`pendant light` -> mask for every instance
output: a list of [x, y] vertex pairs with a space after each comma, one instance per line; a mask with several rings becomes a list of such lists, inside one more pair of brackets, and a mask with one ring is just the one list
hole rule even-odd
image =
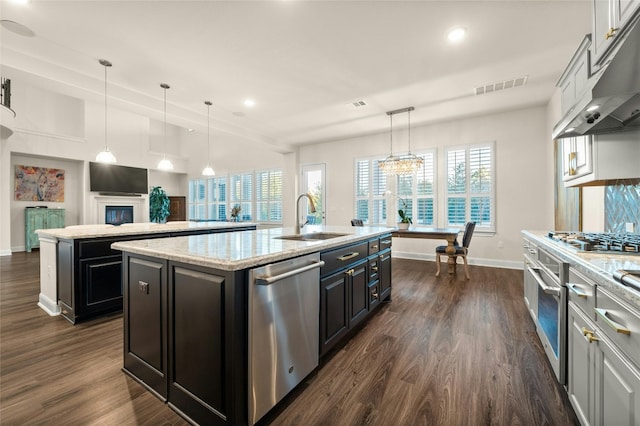
[[[390, 118], [390, 139], [391, 151], [389, 156], [385, 159], [378, 162], [378, 165], [386, 175], [408, 175], [413, 173], [421, 168], [424, 162], [424, 159], [411, 153], [410, 148], [410, 133], [411, 129], [410, 120], [410, 113], [414, 110], [413, 106], [405, 108], [389, 111], [386, 113]], [[399, 113], [404, 113], [404, 112], [408, 113], [408, 153], [405, 155], [397, 156], [393, 155], [393, 115]]]
[[202, 174], [204, 176], [214, 176], [215, 172], [210, 165], [210, 157], [211, 159], [210, 152], [210, 106], [213, 104], [209, 101], [204, 101], [205, 105], [207, 105], [207, 119], [208, 117], [207, 124], [208, 128], [207, 137], [208, 152], [207, 161], [207, 166], [203, 169]]
[[161, 170], [166, 171], [173, 170], [174, 167], [170, 160], [166, 158], [167, 140], [167, 135], [166, 128], [167, 124], [166, 119], [166, 90], [171, 87], [167, 84], [163, 83], [159, 86], [164, 89], [164, 148], [163, 159], [159, 163], [157, 167]]
[[105, 126], [104, 130], [105, 134], [104, 139], [104, 150], [98, 153], [96, 157], [96, 162], [111, 164], [116, 163], [116, 158], [113, 153], [109, 149], [107, 143], [107, 68], [111, 67], [112, 63], [104, 59], [100, 59], [99, 63], [104, 66], [105, 77], [104, 78], [104, 104]]

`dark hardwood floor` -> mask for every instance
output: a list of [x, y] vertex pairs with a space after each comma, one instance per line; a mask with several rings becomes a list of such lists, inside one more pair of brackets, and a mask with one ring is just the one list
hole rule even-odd
[[[573, 425], [578, 423], [562, 388], [556, 383], [523, 302], [522, 271], [471, 266], [471, 281], [466, 281], [460, 270], [456, 278], [434, 277], [435, 263], [393, 259], [393, 302], [385, 304], [351, 341], [331, 354], [314, 373], [264, 419], [261, 424], [316, 425]], [[122, 372], [122, 316], [118, 314], [73, 326], [61, 317], [50, 317], [37, 306], [39, 287], [39, 251], [0, 257], [0, 424], [5, 425], [45, 424], [101, 424], [180, 425], [188, 423]]]

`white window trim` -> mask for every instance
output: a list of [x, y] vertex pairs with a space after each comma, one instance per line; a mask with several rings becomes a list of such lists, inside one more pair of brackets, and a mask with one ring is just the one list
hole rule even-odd
[[[385, 155], [378, 155], [376, 156], [362, 157], [354, 158], [353, 167], [354, 197], [353, 212], [353, 218], [358, 218], [358, 213], [357, 208], [359, 199], [365, 199], [362, 197], [358, 197], [357, 190], [358, 192], [358, 172], [357, 163], [361, 161], [369, 161], [371, 167], [378, 161], [386, 159]], [[372, 202], [375, 200], [381, 200], [385, 203], [386, 215], [385, 221], [381, 223], [374, 223], [368, 222], [367, 225], [374, 226], [386, 226], [389, 220], [389, 217], [395, 217], [389, 214], [390, 200], [386, 193], [389, 193], [389, 184], [394, 181], [387, 176], [386, 181], [386, 186], [387, 190], [385, 194], [381, 195], [371, 196], [372, 192], [370, 187], [370, 194], [367, 198], [369, 206], [369, 217], [371, 217], [372, 210]], [[369, 185], [371, 186], [372, 182], [370, 180]], [[373, 174], [372, 172], [370, 175], [370, 179]]]

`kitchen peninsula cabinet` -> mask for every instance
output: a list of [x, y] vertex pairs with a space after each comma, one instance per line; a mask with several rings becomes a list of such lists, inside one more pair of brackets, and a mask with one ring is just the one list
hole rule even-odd
[[38, 236], [36, 230], [42, 229], [61, 228], [65, 226], [65, 209], [54, 209], [34, 207], [27, 207], [25, 210], [25, 249], [27, 252], [31, 252], [33, 248], [38, 248], [40, 245]]

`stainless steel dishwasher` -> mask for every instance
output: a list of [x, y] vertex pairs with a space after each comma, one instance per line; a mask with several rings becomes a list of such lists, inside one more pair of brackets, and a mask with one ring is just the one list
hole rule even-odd
[[319, 348], [319, 270], [323, 263], [317, 253], [250, 270], [249, 283], [249, 375], [249, 424], [254, 424], [310, 373], [318, 366]]

